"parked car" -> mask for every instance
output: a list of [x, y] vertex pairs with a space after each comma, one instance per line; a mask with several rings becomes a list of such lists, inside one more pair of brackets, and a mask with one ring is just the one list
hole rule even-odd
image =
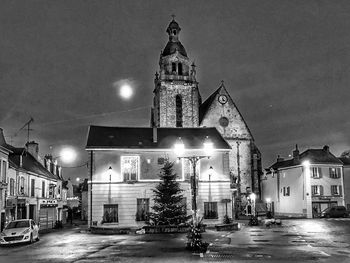
[[334, 207], [330, 207], [321, 212], [321, 217], [328, 217], [326, 218], [335, 217], [348, 217], [349, 215], [349, 214], [344, 206], [332, 206]]
[[38, 241], [39, 239], [39, 226], [31, 219], [25, 219], [21, 220], [15, 220], [8, 223], [1, 234], [0, 235], [0, 245], [19, 243], [29, 242], [33, 244], [34, 240]]

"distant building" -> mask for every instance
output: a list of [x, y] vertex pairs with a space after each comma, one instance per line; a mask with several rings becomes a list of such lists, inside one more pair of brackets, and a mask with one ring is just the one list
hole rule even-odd
[[337, 205], [344, 205], [343, 182], [343, 163], [331, 153], [328, 146], [324, 146], [323, 149], [308, 149], [300, 154], [297, 146], [293, 153], [293, 158], [286, 160], [279, 157], [275, 163], [266, 169], [266, 175], [265, 180], [262, 180], [262, 186], [263, 198], [272, 203], [269, 204], [276, 215], [297, 216], [311, 218], [320, 214], [320, 212], [330, 206]]
[[35, 142], [28, 142], [24, 148], [13, 147], [5, 142], [1, 129], [0, 140], [5, 147], [9, 150], [8, 161], [8, 167], [5, 163], [2, 169], [6, 169], [6, 179], [2, 178], [3, 180], [2, 186], [5, 187], [4, 212], [2, 212], [3, 220], [7, 223], [12, 220], [19, 219], [32, 219], [40, 223], [40, 229], [54, 228], [56, 222], [61, 220], [63, 207], [64, 203], [61, 196], [62, 192], [62, 178], [61, 169], [49, 154], [44, 159], [40, 159], [39, 154], [39, 145]]
[[6, 222], [6, 200], [8, 181], [7, 182], [8, 174], [9, 161], [8, 159], [11, 152], [11, 151], [5, 140], [3, 133], [3, 129], [1, 128], [0, 128], [0, 230], [1, 232], [4, 227]]
[[339, 159], [342, 161], [344, 166], [343, 165], [344, 190], [344, 197], [345, 205], [348, 211], [350, 211], [350, 157], [340, 157]]
[[[222, 82], [219, 88], [203, 103], [196, 78], [196, 65], [190, 60], [184, 47], [179, 39], [180, 26], [173, 18], [166, 30], [169, 40], [159, 57], [159, 72], [155, 73], [153, 106], [151, 110], [150, 128], [112, 127], [90, 126], [87, 145], [86, 149], [89, 153], [90, 176], [89, 181], [89, 224], [104, 222], [104, 213], [113, 213], [118, 224], [137, 225], [143, 223], [138, 216], [141, 211], [148, 211], [152, 205], [152, 190], [159, 181], [158, 172], [166, 160], [176, 161], [176, 157], [173, 152], [173, 147], [178, 137], [182, 138], [187, 146], [189, 154], [204, 154], [199, 151], [207, 135], [218, 144], [214, 144], [217, 151], [210, 159], [203, 159], [198, 162], [198, 170], [196, 174], [199, 178], [198, 207], [202, 216], [207, 223], [220, 223], [226, 213], [226, 204], [222, 200], [231, 201], [226, 214], [231, 217], [233, 213], [240, 213], [245, 207], [247, 203], [247, 196], [254, 191], [260, 198], [261, 154], [255, 145], [253, 136], [242, 116]], [[185, 191], [188, 213], [191, 213], [191, 187], [190, 180], [192, 169], [188, 161], [182, 161], [174, 166]], [[211, 165], [216, 173], [209, 179], [208, 170]], [[110, 166], [113, 172], [108, 171]]]

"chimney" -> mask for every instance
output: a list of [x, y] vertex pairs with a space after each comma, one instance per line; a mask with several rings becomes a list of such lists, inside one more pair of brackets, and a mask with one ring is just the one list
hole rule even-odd
[[279, 156], [281, 155], [278, 155], [277, 160], [277, 162], [281, 162], [284, 161], [284, 158], [282, 157]]
[[30, 141], [32, 142], [27, 142], [25, 146], [26, 146], [27, 150], [27, 152], [29, 152], [34, 158], [38, 160], [39, 154], [39, 147], [38, 143], [34, 142], [36, 141]]
[[3, 129], [1, 127], [0, 129], [0, 145], [5, 146], [6, 144], [5, 138], [3, 133]]
[[323, 151], [326, 151], [324, 152], [329, 153], [329, 147], [330, 146], [326, 145], [323, 147]]
[[299, 153], [298, 146], [296, 143], [296, 147], [294, 151], [293, 152], [293, 158], [295, 161], [299, 161]]
[[158, 138], [157, 137], [157, 128], [155, 125], [153, 128], [153, 143], [157, 143]]

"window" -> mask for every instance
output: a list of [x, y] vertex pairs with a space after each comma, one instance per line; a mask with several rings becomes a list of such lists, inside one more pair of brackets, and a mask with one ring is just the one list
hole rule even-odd
[[317, 167], [311, 167], [311, 177], [314, 178], [321, 178], [322, 176], [321, 172], [321, 168]]
[[178, 63], [178, 75], [182, 75], [183, 73], [182, 63]]
[[323, 195], [323, 186], [321, 185], [313, 185], [311, 186], [312, 190], [312, 194], [313, 196], [316, 195]]
[[121, 159], [121, 165], [122, 175], [124, 179], [125, 183], [127, 181], [136, 181], [138, 177], [139, 171], [139, 156], [122, 156]]
[[104, 211], [103, 215], [103, 219], [102, 223], [117, 223], [118, 221], [118, 204], [105, 204], [104, 207], [103, 211]]
[[286, 196], [290, 196], [290, 187], [283, 187], [283, 195]]
[[0, 179], [3, 180], [1, 181], [5, 183], [6, 181], [7, 166], [7, 162], [3, 160], [2, 162], [1, 160], [0, 167]]
[[56, 185], [54, 184], [50, 184], [49, 187], [49, 198], [54, 198], [55, 189]]
[[340, 178], [340, 174], [341, 174], [340, 168], [329, 168], [329, 172], [330, 178]]
[[340, 185], [331, 185], [331, 194], [334, 195], [340, 195], [341, 197], [342, 193], [342, 189]]
[[172, 72], [175, 72], [176, 74], [176, 63], [172, 63]]
[[176, 127], [181, 127], [183, 126], [182, 121], [183, 114], [182, 105], [182, 100], [181, 95], [176, 95]]
[[24, 188], [25, 190], [25, 179], [24, 177], [20, 177], [19, 193], [20, 195], [24, 195], [25, 193]]
[[31, 179], [31, 197], [34, 197], [35, 195], [35, 179]]
[[14, 196], [15, 182], [16, 181], [12, 178], [10, 178], [10, 196]]
[[137, 199], [137, 206], [136, 221], [147, 221], [148, 217], [149, 209], [149, 199], [143, 198], [139, 199]]
[[45, 181], [42, 181], [42, 197], [45, 198]]
[[218, 202], [204, 202], [204, 218], [207, 219], [216, 219], [218, 218], [217, 203]]

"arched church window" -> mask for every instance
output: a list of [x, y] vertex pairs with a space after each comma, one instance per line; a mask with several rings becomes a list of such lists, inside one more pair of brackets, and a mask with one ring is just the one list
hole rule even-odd
[[182, 124], [182, 114], [183, 116], [182, 107], [182, 100], [181, 95], [176, 95], [176, 127], [180, 127], [184, 126]]
[[178, 63], [178, 75], [182, 75], [183, 73], [182, 63]]
[[172, 72], [176, 72], [176, 63], [172, 63]]

